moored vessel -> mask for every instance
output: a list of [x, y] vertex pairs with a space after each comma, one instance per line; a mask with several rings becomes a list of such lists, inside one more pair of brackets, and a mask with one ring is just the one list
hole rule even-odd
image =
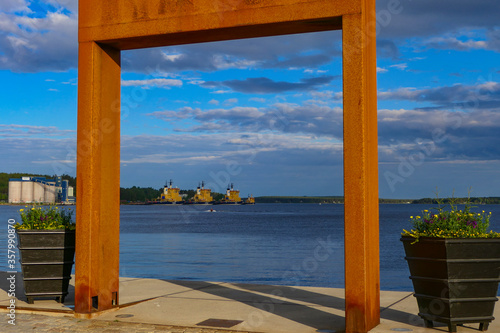
[[212, 204], [214, 203], [214, 199], [211, 195], [211, 189], [205, 188], [205, 184], [203, 180], [200, 187], [200, 184], [197, 188], [196, 193], [191, 201], [185, 203], [188, 204], [192, 204], [205, 205]]
[[254, 199], [253, 195], [249, 195], [247, 199], [242, 203], [245, 204], [255, 204], [255, 197]]
[[232, 183], [228, 185], [224, 199], [217, 203], [220, 204], [231, 204], [235, 205], [242, 204], [243, 202], [240, 197], [239, 194], [240, 191], [234, 189], [234, 184]]
[[169, 183], [168, 181], [163, 188], [163, 192], [158, 203], [163, 204], [182, 204], [183, 200], [180, 194], [180, 189], [176, 187], [173, 187], [173, 183], [171, 179]]

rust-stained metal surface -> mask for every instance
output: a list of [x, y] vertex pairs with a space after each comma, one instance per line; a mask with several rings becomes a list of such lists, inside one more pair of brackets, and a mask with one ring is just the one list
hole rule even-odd
[[344, 171], [345, 221], [345, 274], [346, 306], [346, 327], [348, 332], [366, 332], [380, 323], [379, 234], [378, 189], [377, 117], [375, 16], [370, 14], [375, 12], [374, 3], [366, 1], [366, 10], [359, 14], [351, 14], [343, 16], [343, 81], [344, 133]]
[[97, 41], [104, 42], [122, 50], [129, 49], [244, 38], [340, 29], [340, 18], [343, 14], [360, 12], [360, 1], [330, 0], [176, 0], [150, 0], [104, 1], [89, 0], [80, 2], [79, 15], [79, 41]]
[[344, 139], [346, 322], [346, 332], [367, 332], [380, 322], [379, 287], [378, 182], [375, 28], [375, 1], [371, 0], [123, 0], [119, 1], [79, 0], [79, 77], [77, 167], [77, 227], [75, 312], [80, 316], [91, 315], [118, 306], [119, 221], [120, 97], [120, 50], [309, 32], [343, 29]]
[[78, 200], [76, 208], [77, 229], [75, 267], [75, 312], [85, 314], [113, 308], [113, 299], [118, 297], [119, 242], [119, 172], [120, 150], [120, 52], [107, 46], [100, 46], [93, 41], [79, 44], [78, 124], [77, 145], [77, 194]]

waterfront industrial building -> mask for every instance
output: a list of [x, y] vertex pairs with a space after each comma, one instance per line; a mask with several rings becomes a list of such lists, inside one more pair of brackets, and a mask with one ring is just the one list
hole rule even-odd
[[63, 180], [59, 175], [56, 179], [47, 179], [44, 177], [25, 177], [9, 180], [8, 195], [8, 202], [13, 204], [18, 203], [57, 203], [70, 204], [75, 202], [74, 193], [74, 188], [70, 186], [68, 180]]

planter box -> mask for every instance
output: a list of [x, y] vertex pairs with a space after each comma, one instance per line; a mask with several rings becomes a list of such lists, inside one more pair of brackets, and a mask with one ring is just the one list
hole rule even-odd
[[20, 251], [22, 272], [25, 291], [27, 298], [29, 304], [33, 304], [35, 297], [54, 297], [58, 302], [62, 303], [67, 295], [72, 268], [74, 262], [75, 246], [75, 230], [17, 230], [18, 242], [18, 247]]
[[493, 315], [500, 278], [500, 239], [458, 239], [421, 237], [418, 243], [411, 244], [415, 239], [411, 237], [402, 237], [401, 241], [403, 242], [411, 276], [419, 309], [419, 316], [423, 318], [426, 327], [432, 327], [434, 321], [448, 324], [449, 332], [456, 332], [456, 325], [467, 323], [479, 323], [481, 332], [487, 330], [489, 323], [494, 319]]

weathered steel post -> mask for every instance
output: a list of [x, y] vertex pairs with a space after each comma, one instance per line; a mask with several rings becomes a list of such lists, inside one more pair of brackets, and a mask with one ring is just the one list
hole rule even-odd
[[93, 313], [111, 308], [118, 305], [119, 233], [119, 195], [120, 129], [120, 51], [91, 41], [80, 44], [79, 49], [78, 119], [77, 150], [77, 200], [76, 215], [77, 221], [75, 267], [75, 312], [84, 316], [89, 316]]
[[343, 63], [344, 151], [345, 243], [345, 267], [346, 327], [348, 332], [366, 332], [380, 323], [379, 228], [378, 183], [377, 110], [376, 79], [376, 58], [375, 1], [365, 0], [362, 5], [362, 13], [343, 15]]

